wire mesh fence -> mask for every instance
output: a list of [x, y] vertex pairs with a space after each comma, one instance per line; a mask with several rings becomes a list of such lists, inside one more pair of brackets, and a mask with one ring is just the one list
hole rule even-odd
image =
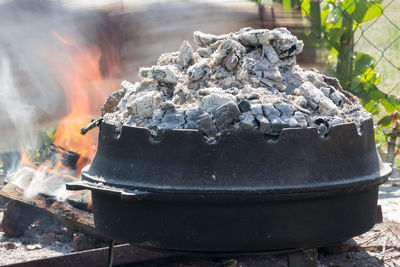
[[400, 109], [400, 58], [400, 17], [397, 10], [400, 10], [400, 1], [395, 0], [282, 0], [280, 2], [285, 9], [298, 10], [307, 21], [304, 36], [318, 53], [323, 62], [325, 72], [337, 77], [345, 89], [358, 96], [366, 109], [374, 115], [377, 123], [376, 132], [376, 140], [379, 148], [389, 156], [388, 161], [394, 162], [395, 156], [399, 153], [400, 122], [398, 113]]
[[[300, 0], [299, 5], [304, 17], [310, 21], [310, 31], [309, 36], [315, 40], [316, 46], [323, 47], [329, 51], [327, 66], [339, 78], [346, 89], [358, 95], [371, 113], [376, 114], [380, 112], [381, 104], [387, 112], [398, 110], [400, 102], [395, 95], [400, 86], [400, 78], [399, 67], [400, 55], [395, 54], [396, 49], [400, 53], [400, 22], [395, 12], [391, 12], [389, 16], [386, 12], [399, 3], [394, 0], [383, 2], [382, 1], [352, 0], [338, 1], [330, 0], [326, 2], [322, 2], [311, 0]], [[384, 76], [379, 72], [384, 71]]]
[[[384, 13], [392, 8], [396, 9], [395, 4], [396, 4], [395, 0], [391, 0], [385, 4], [382, 10], [381, 16], [378, 17], [368, 25], [364, 25], [360, 27], [360, 33], [356, 43], [354, 44], [361, 46], [369, 45], [376, 50], [376, 61], [374, 65], [375, 69], [379, 70], [380, 68], [385, 73], [381, 75], [383, 81], [378, 86], [388, 95], [384, 98], [396, 109], [399, 110], [398, 102], [391, 99], [391, 95], [397, 96], [400, 88], [400, 21], [394, 17], [393, 17]], [[389, 24], [390, 28], [382, 27], [380, 33], [387, 38], [384, 43], [380, 43], [379, 36], [372, 36], [368, 34], [368, 31], [373, 31], [373, 26]], [[381, 100], [374, 104], [374, 109], [376, 109], [383, 100]], [[391, 14], [395, 16], [395, 13]], [[388, 81], [383, 82], [384, 80]]]

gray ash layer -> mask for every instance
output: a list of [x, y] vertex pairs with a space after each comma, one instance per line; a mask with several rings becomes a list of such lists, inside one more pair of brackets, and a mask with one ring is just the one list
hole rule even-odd
[[272, 30], [244, 28], [235, 33], [216, 35], [194, 32], [194, 41], [199, 48], [195, 51], [188, 42], [184, 41], [177, 52], [162, 54], [155, 66], [141, 68], [139, 72], [140, 82], [133, 83], [123, 81], [119, 90], [109, 96], [102, 110], [102, 114], [105, 122], [119, 127], [123, 125], [149, 128], [154, 136], [162, 129], [199, 129], [207, 137], [212, 139], [223, 131], [248, 130], [256, 130], [269, 135], [278, 135], [283, 128], [308, 127], [316, 127], [321, 135], [327, 134], [333, 125], [354, 121], [358, 126], [362, 120], [370, 117], [356, 97], [342, 90], [338, 81], [334, 78], [324, 76], [316, 71], [302, 69], [296, 62], [296, 55], [302, 51], [303, 44], [284, 27]]

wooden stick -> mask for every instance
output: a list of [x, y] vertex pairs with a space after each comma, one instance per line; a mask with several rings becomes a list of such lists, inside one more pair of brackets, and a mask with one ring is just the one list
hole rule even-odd
[[395, 234], [389, 225], [388, 229], [400, 243], [400, 239], [396, 234], [396, 232]]
[[376, 238], [382, 234], [384, 232], [390, 229], [388, 228], [387, 228], [383, 230], [378, 233], [370, 238], [358, 244], [360, 246], [364, 245], [365, 244], [370, 243], [368, 242]]
[[51, 200], [38, 196], [34, 197], [30, 199], [26, 199], [23, 194], [23, 190], [17, 186], [9, 183], [2, 188], [0, 192], [0, 197], [6, 202], [10, 200], [14, 200], [24, 206], [35, 210], [41, 213], [49, 216], [53, 216], [63, 220], [70, 226], [76, 229], [93, 235], [103, 239], [109, 240], [110, 238], [105, 236], [97, 231], [94, 224], [93, 214], [76, 208], [65, 202], [60, 202]]

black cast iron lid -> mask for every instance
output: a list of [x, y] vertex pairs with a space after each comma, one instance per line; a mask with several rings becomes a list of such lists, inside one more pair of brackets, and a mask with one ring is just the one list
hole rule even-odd
[[375, 146], [372, 118], [361, 122], [360, 134], [354, 123], [343, 124], [334, 126], [327, 137], [321, 137], [315, 128], [292, 128], [283, 130], [278, 138], [272, 138], [255, 131], [246, 131], [223, 134], [216, 144], [208, 144], [202, 134], [196, 130], [165, 130], [160, 141], [154, 140], [148, 129], [124, 126], [118, 134], [115, 126], [102, 122], [100, 131], [98, 149], [93, 161], [82, 173], [82, 182], [94, 185], [98, 184], [132, 190], [163, 193], [243, 194], [309, 192], [346, 189], [381, 183], [389, 176], [391, 170], [388, 165], [382, 163]]

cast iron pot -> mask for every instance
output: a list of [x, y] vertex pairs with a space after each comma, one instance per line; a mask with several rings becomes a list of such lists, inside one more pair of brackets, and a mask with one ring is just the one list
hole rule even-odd
[[326, 244], [343, 241], [367, 231], [376, 223], [378, 186], [386, 180], [390, 173], [390, 167], [382, 163], [375, 147], [372, 119], [362, 121], [359, 131], [354, 123], [334, 126], [327, 137], [320, 137], [315, 128], [300, 128], [284, 129], [277, 139], [252, 131], [246, 131], [223, 134], [215, 144], [209, 144], [198, 130], [166, 130], [160, 140], [154, 140], [147, 129], [123, 126], [120, 132], [112, 125], [101, 123], [98, 149], [93, 161], [82, 173], [82, 181], [69, 184], [68, 188], [73, 190], [88, 189], [92, 191], [93, 207], [96, 229], [113, 239], [143, 247], [167, 250], [212, 253], [255, 252], [320, 246]]

